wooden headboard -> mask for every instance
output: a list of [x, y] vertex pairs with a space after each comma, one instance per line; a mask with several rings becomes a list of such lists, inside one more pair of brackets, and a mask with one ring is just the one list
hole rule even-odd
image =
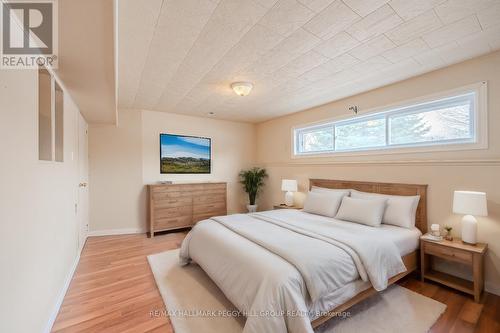
[[384, 194], [409, 196], [420, 195], [420, 200], [417, 208], [415, 225], [424, 235], [427, 231], [427, 185], [406, 184], [392, 183], [367, 182], [361, 181], [332, 180], [326, 179], [310, 179], [309, 182], [310, 183], [309, 188], [314, 186], [337, 189], [353, 189], [365, 192], [377, 193]]

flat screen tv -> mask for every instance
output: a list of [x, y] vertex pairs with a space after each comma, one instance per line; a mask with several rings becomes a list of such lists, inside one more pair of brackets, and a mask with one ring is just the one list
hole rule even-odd
[[211, 139], [209, 138], [191, 136], [168, 134], [160, 134], [160, 166], [161, 174], [211, 174]]

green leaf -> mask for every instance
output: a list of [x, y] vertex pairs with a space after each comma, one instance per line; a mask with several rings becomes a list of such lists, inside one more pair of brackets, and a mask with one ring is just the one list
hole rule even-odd
[[254, 205], [258, 194], [260, 189], [264, 186], [264, 179], [268, 177], [266, 170], [258, 167], [255, 167], [248, 170], [242, 170], [239, 174], [240, 182], [244, 188], [245, 192], [247, 192], [249, 196], [250, 205]]

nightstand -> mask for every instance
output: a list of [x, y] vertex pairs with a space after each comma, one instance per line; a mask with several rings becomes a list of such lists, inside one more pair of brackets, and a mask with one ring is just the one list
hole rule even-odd
[[[479, 302], [484, 285], [484, 270], [483, 266], [484, 256], [487, 250], [488, 245], [481, 243], [474, 245], [464, 243], [459, 239], [455, 239], [451, 241], [444, 240], [439, 242], [421, 239], [420, 241], [421, 259], [421, 278], [423, 282], [426, 279], [434, 281], [469, 294], [473, 295], [475, 302]], [[447, 260], [464, 264], [470, 267], [472, 271], [473, 278], [472, 282], [452, 275], [436, 271], [431, 268], [431, 264], [432, 256], [438, 257]]]
[[285, 204], [281, 204], [279, 205], [274, 205], [273, 208], [274, 210], [281, 209], [302, 209], [296, 206], [286, 206]]

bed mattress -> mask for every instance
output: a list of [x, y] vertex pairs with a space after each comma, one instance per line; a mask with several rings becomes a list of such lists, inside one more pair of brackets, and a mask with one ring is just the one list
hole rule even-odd
[[258, 313], [272, 309], [278, 312], [291, 310], [300, 316], [288, 316], [283, 319], [272, 317], [261, 318], [247, 317], [244, 332], [312, 332], [310, 321], [341, 304], [363, 290], [372, 286], [379, 291], [387, 286], [387, 279], [405, 270], [400, 257], [418, 248], [419, 231], [386, 225], [376, 228], [354, 223], [342, 221], [296, 210], [275, 210], [252, 215], [238, 214], [199, 222], [186, 238], [181, 249], [181, 262], [185, 264], [191, 261], [198, 263], [237, 308], [247, 313]]

